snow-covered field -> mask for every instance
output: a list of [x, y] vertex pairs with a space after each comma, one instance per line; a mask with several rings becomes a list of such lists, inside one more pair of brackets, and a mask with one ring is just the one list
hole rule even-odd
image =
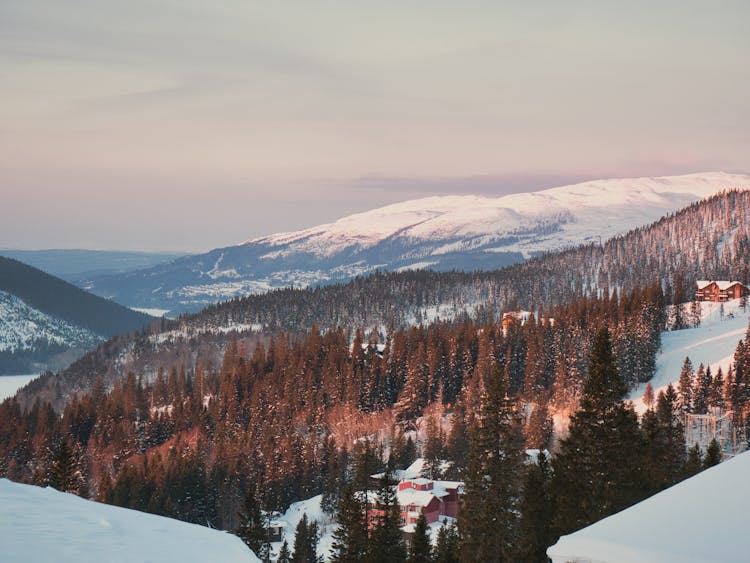
[[746, 452], [680, 483], [625, 510], [570, 535], [563, 537], [546, 551], [554, 563], [706, 563], [711, 562], [738, 563], [750, 561], [750, 548], [747, 541], [748, 533], [747, 508], [750, 503], [750, 487], [747, 482], [750, 471], [750, 452]]
[[39, 376], [39, 374], [33, 374], [29, 375], [16, 375], [0, 376], [0, 403], [7, 398], [13, 396], [17, 390], [24, 386], [32, 380]]
[[195, 562], [252, 563], [260, 560], [234, 535], [193, 524], [86, 500], [71, 494], [61, 493], [52, 489], [14, 483], [0, 478], [0, 560], [4, 563], [98, 563]]
[[[702, 303], [701, 323], [699, 327], [662, 333], [662, 349], [657, 355], [657, 366], [656, 373], [651, 382], [656, 395], [670, 383], [676, 388], [682, 366], [686, 357], [690, 358], [696, 371], [700, 363], [711, 367], [713, 374], [720, 366], [725, 374], [732, 361], [738, 342], [744, 338], [750, 319], [750, 303], [743, 312], [739, 299], [722, 304], [707, 302]], [[642, 399], [647, 383], [639, 385], [631, 394], [630, 398], [634, 403], [639, 413], [646, 409]]]

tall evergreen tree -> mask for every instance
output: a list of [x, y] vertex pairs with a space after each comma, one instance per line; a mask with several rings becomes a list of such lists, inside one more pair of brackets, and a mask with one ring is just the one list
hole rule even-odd
[[404, 563], [407, 555], [400, 528], [401, 524], [400, 511], [395, 489], [395, 483], [389, 471], [385, 472], [377, 493], [377, 509], [376, 524], [371, 534], [366, 560], [375, 563]]
[[571, 418], [568, 437], [562, 441], [560, 452], [554, 461], [554, 487], [557, 505], [554, 524], [556, 532], [562, 534], [577, 530], [636, 502], [642, 495], [640, 484], [642, 478], [640, 464], [641, 435], [636, 415], [631, 405], [623, 403], [627, 390], [617, 371], [608, 328], [602, 328], [596, 336], [590, 355], [588, 375], [584, 385], [580, 408]]
[[478, 420], [470, 431], [470, 440], [464, 492], [459, 511], [459, 530], [461, 541], [460, 557], [462, 561], [484, 561], [488, 563], [511, 560], [517, 535], [517, 517], [523, 460], [522, 451], [524, 442], [519, 420], [514, 414], [506, 394], [507, 386], [501, 368], [496, 364], [490, 373], [483, 377]]
[[291, 563], [317, 563], [319, 560], [317, 553], [317, 547], [319, 539], [319, 532], [317, 522], [315, 521], [310, 522], [305, 512], [297, 525], [292, 557], [291, 558]]
[[241, 538], [256, 555], [263, 561], [267, 560], [270, 549], [268, 529], [266, 519], [261, 510], [259, 501], [257, 497], [255, 485], [251, 482], [248, 484], [242, 510], [239, 516], [239, 525], [236, 531], [236, 535]]
[[455, 524], [442, 525], [438, 532], [436, 542], [433, 551], [433, 557], [434, 563], [459, 563], [459, 547], [460, 543], [459, 534]]
[[697, 443], [688, 450], [684, 470], [684, 477], [688, 478], [699, 473], [703, 468], [703, 458], [701, 450]]
[[342, 493], [337, 515], [338, 526], [333, 535], [332, 554], [331, 561], [335, 563], [346, 563], [362, 561], [366, 557], [368, 541], [368, 531], [365, 516], [364, 503], [359, 495], [355, 492], [352, 484], [347, 484]]
[[707, 448], [705, 457], [703, 461], [703, 468], [707, 469], [714, 466], [719, 464], [722, 460], [722, 453], [721, 448], [715, 437], [709, 444], [708, 448]]
[[75, 457], [73, 448], [69, 445], [67, 439], [62, 439], [59, 444], [55, 452], [54, 457], [48, 472], [48, 485], [58, 491], [74, 493], [78, 494], [82, 487], [82, 478], [78, 461]]
[[407, 563], [431, 563], [432, 561], [430, 540], [427, 534], [427, 522], [424, 513], [420, 513], [416, 523], [414, 532], [409, 546]]
[[551, 469], [543, 450], [538, 454], [537, 463], [532, 463], [527, 466], [520, 509], [520, 523], [519, 527], [517, 560], [529, 562], [547, 562], [546, 551], [547, 547], [552, 544], [551, 529], [551, 523], [554, 507], [550, 489], [551, 483]]
[[684, 361], [683, 366], [680, 373], [678, 385], [679, 403], [679, 407], [682, 413], [688, 413], [693, 412], [693, 382], [694, 372], [692, 363], [689, 357], [686, 357]]
[[291, 555], [289, 550], [288, 541], [284, 540], [275, 563], [291, 563]]

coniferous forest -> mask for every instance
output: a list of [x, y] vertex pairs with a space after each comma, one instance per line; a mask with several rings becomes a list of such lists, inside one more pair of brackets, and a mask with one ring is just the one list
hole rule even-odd
[[[51, 374], [0, 407], [0, 474], [14, 480], [51, 486], [114, 504], [237, 532], [261, 556], [267, 553], [260, 513], [287, 509], [291, 502], [323, 494], [323, 507], [341, 524], [334, 543], [335, 561], [546, 561], [545, 549], [559, 537], [631, 505], [717, 462], [717, 452], [702, 453], [685, 442], [682, 414], [720, 406], [732, 409], [738, 425], [747, 425], [750, 402], [750, 337], [739, 343], [731, 372], [713, 374], [686, 361], [677, 390], [671, 387], [649, 400], [649, 409], [639, 418], [626, 398], [630, 388], [653, 377], [662, 329], [687, 327], [697, 319], [673, 304], [689, 300], [695, 278], [746, 276], [748, 192], [728, 192], [605, 244], [546, 256], [496, 272], [380, 274], [342, 286], [282, 291], [218, 305], [194, 316], [158, 324], [137, 334], [115, 338], [59, 375]], [[373, 486], [368, 476], [409, 465], [419, 455], [437, 475], [466, 482], [457, 528], [443, 529], [434, 549], [426, 549], [419, 530], [410, 546], [402, 545], [387, 484], [377, 491], [384, 515], [369, 534], [358, 493]], [[305, 521], [285, 556], [294, 561], [312, 561], [318, 529]], [[421, 311], [438, 303], [455, 303], [458, 314], [420, 320]], [[261, 332], [229, 331], [222, 336], [202, 328], [260, 323]], [[528, 308], [529, 318], [503, 324], [501, 312]], [[553, 417], [568, 424], [553, 432]], [[121, 375], [116, 369], [125, 365], [134, 368]], [[479, 305], [470, 311], [460, 307], [469, 302]], [[542, 450], [529, 460], [526, 449]]]

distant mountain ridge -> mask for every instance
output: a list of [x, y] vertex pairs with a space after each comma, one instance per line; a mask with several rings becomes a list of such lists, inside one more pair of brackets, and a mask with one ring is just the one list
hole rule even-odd
[[82, 283], [86, 289], [129, 306], [170, 309], [173, 313], [198, 309], [218, 301], [282, 287], [300, 287], [344, 281], [377, 270], [393, 271], [402, 269], [465, 270], [496, 269], [546, 252], [602, 241], [652, 221], [720, 191], [735, 188], [750, 188], [750, 176], [714, 172], [667, 177], [603, 180], [502, 197], [444, 196], [408, 201], [345, 217], [335, 222], [308, 229], [255, 238], [238, 245], [217, 249], [205, 254], [180, 258], [170, 263], [119, 275], [96, 277]]
[[85, 249], [54, 249], [32, 250], [0, 249], [0, 255], [17, 260], [72, 283], [81, 279], [96, 276], [117, 274], [133, 270], [146, 268], [158, 264], [171, 261], [186, 254], [184, 253], [124, 251], [93, 250]]
[[16, 260], [0, 256], [0, 373], [19, 373], [67, 365], [79, 354], [98, 345], [102, 340], [118, 334], [141, 328], [153, 321], [152, 317], [132, 310], [84, 291], [62, 280]]

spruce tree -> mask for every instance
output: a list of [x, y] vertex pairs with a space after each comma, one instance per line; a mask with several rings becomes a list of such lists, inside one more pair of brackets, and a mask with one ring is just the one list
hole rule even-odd
[[703, 457], [700, 448], [696, 442], [688, 451], [684, 469], [684, 477], [687, 478], [691, 477], [702, 471], [703, 467]]
[[381, 480], [381, 484], [377, 492], [377, 510], [376, 525], [371, 534], [366, 560], [375, 563], [403, 563], [407, 555], [400, 528], [401, 524], [400, 509], [395, 490], [395, 483], [388, 470]]
[[679, 407], [682, 413], [689, 413], [693, 412], [693, 378], [694, 374], [692, 362], [689, 357], [686, 357], [679, 377], [678, 389], [679, 397]]
[[248, 484], [242, 511], [239, 515], [239, 524], [236, 533], [260, 559], [265, 561], [268, 557], [270, 549], [267, 522], [261, 510], [256, 493], [255, 485], [252, 482]]
[[430, 540], [427, 533], [427, 522], [424, 513], [420, 513], [415, 526], [415, 530], [412, 536], [408, 553], [408, 563], [432, 563]]
[[478, 419], [469, 432], [469, 448], [464, 493], [459, 511], [460, 557], [462, 561], [484, 561], [489, 563], [510, 560], [514, 551], [517, 535], [517, 519], [523, 461], [522, 452], [524, 441], [518, 418], [513, 413], [506, 393], [507, 385], [500, 366], [496, 364], [491, 372], [483, 377]]
[[276, 563], [291, 563], [291, 557], [289, 549], [288, 543], [285, 539], [280, 549], [279, 554], [276, 560]]
[[454, 523], [441, 526], [437, 534], [437, 539], [433, 551], [433, 557], [434, 563], [459, 563], [459, 536], [457, 528]]
[[551, 469], [544, 452], [540, 452], [536, 462], [528, 465], [524, 482], [520, 513], [517, 560], [531, 562], [547, 562], [546, 548], [552, 544], [551, 531], [551, 520], [554, 509], [550, 488], [551, 476]]
[[73, 450], [66, 439], [62, 439], [57, 448], [48, 473], [48, 485], [57, 490], [63, 492], [78, 493], [81, 488], [82, 479], [78, 462], [75, 458]]
[[636, 415], [631, 405], [623, 403], [627, 390], [617, 370], [608, 328], [602, 328], [596, 336], [590, 354], [588, 376], [584, 384], [580, 408], [571, 418], [568, 437], [562, 441], [560, 451], [554, 461], [554, 487], [557, 505], [554, 525], [556, 533], [565, 534], [581, 528], [637, 502], [644, 495], [641, 489], [642, 473], [640, 466], [641, 435]]
[[335, 563], [345, 563], [363, 560], [367, 552], [368, 536], [367, 523], [365, 519], [364, 503], [359, 495], [355, 492], [352, 484], [347, 484], [342, 493], [337, 515], [338, 528], [333, 532], [332, 556], [331, 561]]
[[707, 448], [705, 457], [703, 461], [703, 468], [706, 469], [714, 466], [719, 464], [722, 460], [722, 455], [721, 448], [715, 437], [709, 444], [708, 448]]
[[305, 512], [297, 525], [292, 557], [291, 558], [291, 563], [317, 563], [319, 559], [317, 553], [317, 547], [319, 539], [319, 533], [318, 526], [316, 521], [310, 522]]

